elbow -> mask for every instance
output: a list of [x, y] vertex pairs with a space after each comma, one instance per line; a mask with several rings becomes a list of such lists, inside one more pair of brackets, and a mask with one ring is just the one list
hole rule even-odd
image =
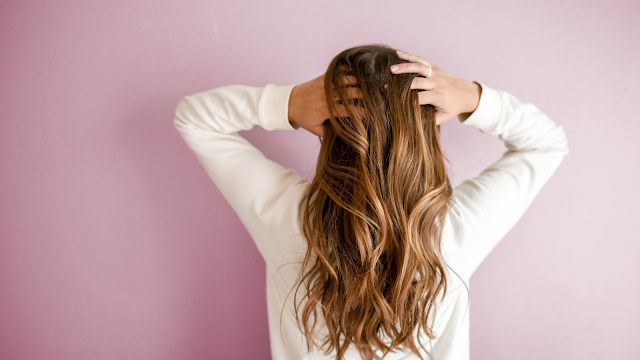
[[175, 116], [173, 122], [174, 126], [178, 131], [188, 126], [189, 123], [192, 123], [193, 115], [193, 106], [189, 103], [188, 97], [184, 97], [177, 105], [175, 111]]
[[568, 146], [568, 139], [566, 133], [562, 125], [557, 125], [548, 131], [545, 137], [544, 145], [538, 146], [536, 150], [557, 156], [564, 157], [569, 153]]

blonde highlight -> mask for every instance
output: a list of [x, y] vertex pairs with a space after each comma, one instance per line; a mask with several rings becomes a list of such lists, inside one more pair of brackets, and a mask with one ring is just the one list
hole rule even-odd
[[[446, 293], [445, 263], [441, 256], [440, 241], [443, 223], [450, 206], [452, 191], [439, 141], [439, 132], [433, 106], [419, 104], [417, 91], [409, 88], [417, 74], [390, 74], [390, 65], [407, 61], [398, 57], [395, 50], [383, 45], [366, 45], [345, 50], [336, 56], [329, 65], [325, 78], [326, 97], [331, 117], [325, 127], [315, 175], [300, 203], [300, 225], [308, 245], [294, 291], [294, 304], [297, 323], [306, 340], [309, 350], [314, 347], [325, 350], [326, 355], [335, 350], [338, 359], [342, 359], [349, 345], [353, 344], [364, 359], [379, 359], [378, 350], [384, 354], [397, 349], [406, 349], [420, 356], [419, 348], [425, 348], [413, 334], [416, 330], [433, 339], [432, 319], [436, 310], [436, 298]], [[345, 76], [354, 76], [363, 95], [359, 101], [351, 101], [341, 80]], [[350, 116], [339, 116], [333, 98], [340, 98]], [[321, 339], [317, 338], [318, 326], [322, 321], [327, 334]], [[302, 297], [297, 295], [302, 287]]]

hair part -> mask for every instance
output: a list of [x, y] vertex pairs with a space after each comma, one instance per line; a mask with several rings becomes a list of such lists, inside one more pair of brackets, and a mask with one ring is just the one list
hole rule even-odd
[[[294, 302], [297, 323], [305, 338], [309, 351], [314, 347], [324, 350], [326, 354], [336, 350], [337, 359], [342, 359], [349, 345], [353, 344], [364, 359], [379, 359], [378, 350], [384, 354], [397, 349], [409, 350], [422, 358], [419, 349], [425, 346], [415, 339], [414, 331], [418, 330], [430, 338], [435, 336], [432, 328], [437, 296], [446, 294], [447, 282], [440, 246], [441, 231], [450, 203], [452, 189], [445, 166], [445, 157], [440, 148], [439, 133], [433, 105], [419, 105], [418, 90], [409, 89], [416, 73], [392, 74], [389, 69], [391, 65], [409, 61], [399, 58], [395, 50], [385, 45], [374, 44], [350, 48], [340, 53], [331, 62], [325, 76], [326, 97], [331, 117], [325, 126], [315, 175], [300, 203], [300, 227], [309, 243], [295, 287]], [[342, 76], [354, 76], [363, 99], [350, 100]], [[336, 97], [341, 100], [350, 116], [339, 116], [333, 101]], [[321, 340], [317, 338], [319, 325], [324, 323], [326, 334]], [[302, 297], [297, 296], [302, 287]]]

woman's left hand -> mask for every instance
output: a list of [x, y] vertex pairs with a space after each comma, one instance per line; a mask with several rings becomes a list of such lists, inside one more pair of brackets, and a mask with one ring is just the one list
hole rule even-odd
[[391, 67], [391, 71], [395, 74], [408, 73], [417, 73], [423, 76], [414, 78], [410, 89], [424, 90], [418, 93], [419, 102], [421, 105], [426, 104], [430, 104], [434, 106], [436, 110], [435, 118], [438, 126], [454, 116], [459, 115], [459, 120], [464, 121], [477, 108], [482, 89], [479, 85], [456, 77], [448, 73], [436, 66], [418, 56], [398, 51], [398, 57], [411, 62], [398, 64]]

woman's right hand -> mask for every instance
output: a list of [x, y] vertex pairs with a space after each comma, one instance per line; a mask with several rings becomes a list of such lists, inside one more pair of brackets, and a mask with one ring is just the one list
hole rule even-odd
[[[436, 124], [440, 125], [456, 115], [460, 115], [460, 121], [464, 121], [478, 106], [481, 93], [481, 89], [480, 85], [458, 78], [444, 71], [418, 56], [397, 51], [399, 57], [411, 62], [392, 65], [391, 72], [395, 74], [408, 73], [417, 73], [425, 77], [416, 77], [411, 84], [411, 89], [425, 90], [419, 92], [419, 102], [421, 105], [428, 104], [433, 105], [436, 110]], [[432, 69], [430, 74], [429, 66]]]
[[[294, 129], [301, 127], [314, 134], [322, 137], [324, 134], [325, 123], [331, 116], [327, 105], [324, 82], [325, 73], [311, 80], [299, 85], [294, 86], [289, 98], [288, 111], [289, 121]], [[355, 77], [351, 76], [344, 76], [340, 78], [341, 85], [347, 87], [345, 92], [349, 99], [357, 99], [363, 96], [362, 91], [357, 88], [348, 86], [356, 83]], [[336, 100], [334, 105], [337, 111], [337, 116], [349, 116], [349, 114], [344, 106]]]

